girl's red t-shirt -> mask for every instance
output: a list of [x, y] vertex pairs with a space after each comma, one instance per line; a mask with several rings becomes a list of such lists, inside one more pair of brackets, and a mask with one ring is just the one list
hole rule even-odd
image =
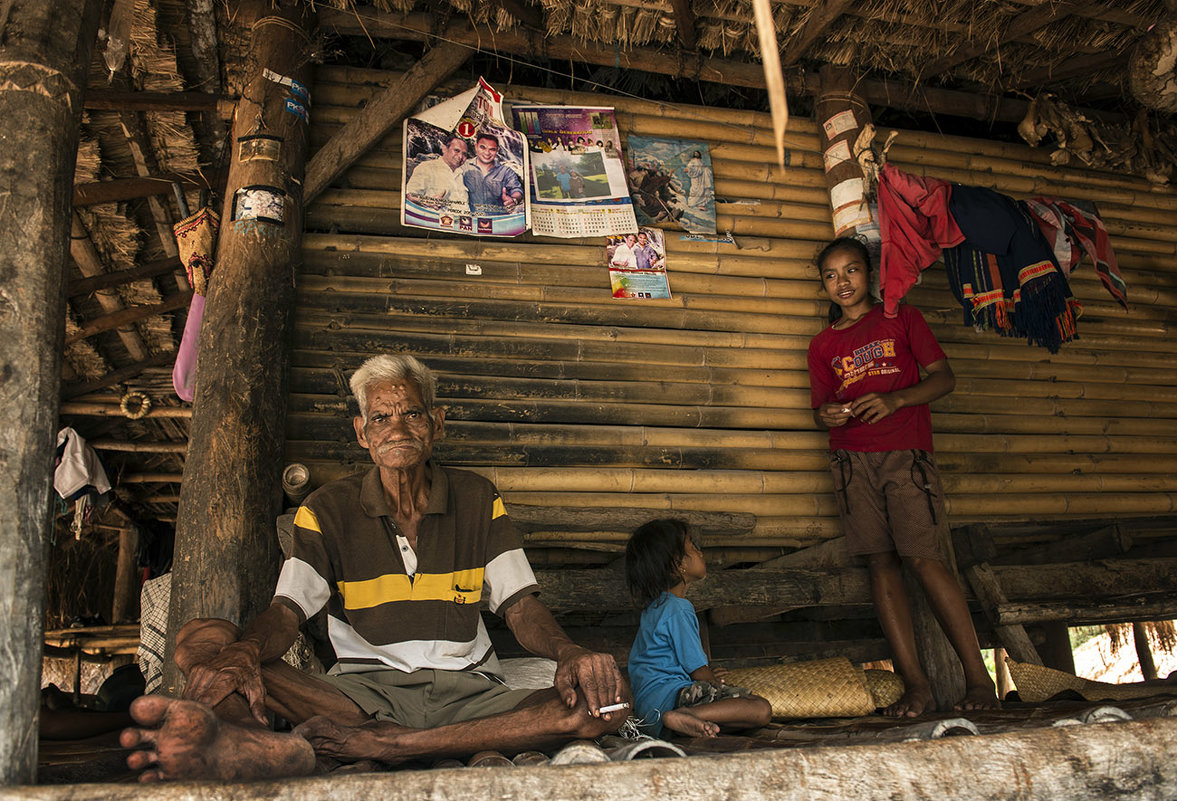
[[[867, 393], [887, 393], [913, 386], [921, 380], [919, 368], [947, 358], [919, 310], [903, 303], [896, 318], [885, 318], [882, 305], [877, 305], [862, 318], [843, 330], [828, 327], [813, 338], [807, 351], [811, 386], [811, 406], [815, 409], [827, 402], [847, 403]], [[830, 429], [830, 449], [872, 452], [918, 449], [932, 452], [932, 436], [930, 410], [927, 403], [903, 408], [872, 425], [853, 417], [843, 426]]]

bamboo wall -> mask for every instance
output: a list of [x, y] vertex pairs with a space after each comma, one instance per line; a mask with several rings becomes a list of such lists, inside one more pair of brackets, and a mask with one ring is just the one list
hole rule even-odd
[[[658, 515], [686, 515], [703, 524], [706, 546], [756, 558], [835, 537], [840, 531], [826, 463], [826, 435], [814, 428], [808, 403], [806, 344], [822, 326], [825, 309], [811, 258], [832, 232], [815, 123], [793, 118], [787, 135], [788, 167], [776, 169], [768, 115], [499, 85], [510, 101], [616, 106], [620, 133], [702, 139], [711, 143], [720, 231], [732, 231], [738, 245], [666, 240], [673, 301], [625, 302], [611, 299], [601, 240], [439, 238], [399, 226], [400, 129], [367, 154], [308, 208], [295, 320], [287, 460], [308, 463], [318, 483], [369, 463], [355, 442], [346, 405], [346, 378], [367, 355], [383, 349], [413, 352], [438, 371], [448, 430], [438, 458], [483, 473], [497, 483], [532, 548], [577, 548], [590, 560], [618, 550], [633, 523]], [[1125, 176], [1049, 165], [1047, 153], [1016, 145], [902, 131], [889, 156], [902, 169], [996, 189], [1019, 198], [1041, 194], [1098, 201], [1128, 286], [1130, 310], [1125, 312], [1106, 294], [1088, 262], [1073, 276], [1072, 289], [1085, 307], [1078, 340], [1057, 354], [966, 327], [938, 265], [909, 296], [929, 320], [958, 374], [957, 391], [933, 405], [937, 449], [953, 523], [1073, 520], [1172, 514], [1177, 504], [1177, 370], [1171, 338], [1177, 307], [1177, 192]], [[314, 94], [312, 152], [330, 137], [390, 74], [349, 68], [321, 68]]]

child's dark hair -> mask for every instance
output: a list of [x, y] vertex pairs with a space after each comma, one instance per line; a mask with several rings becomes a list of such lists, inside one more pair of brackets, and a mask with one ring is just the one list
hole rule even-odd
[[625, 572], [628, 589], [636, 604], [643, 609], [667, 590], [680, 581], [679, 566], [686, 555], [686, 543], [690, 535], [687, 523], [682, 520], [665, 518], [647, 522], [634, 531], [627, 543], [625, 557]]
[[[815, 259], [819, 280], [826, 261], [832, 254], [840, 250], [847, 249], [855, 251], [861, 258], [867, 269], [868, 274], [873, 270], [873, 266], [869, 250], [863, 242], [857, 238], [844, 236], [836, 238], [823, 247]], [[843, 310], [835, 303], [831, 301], [827, 316], [830, 324], [841, 318]]]

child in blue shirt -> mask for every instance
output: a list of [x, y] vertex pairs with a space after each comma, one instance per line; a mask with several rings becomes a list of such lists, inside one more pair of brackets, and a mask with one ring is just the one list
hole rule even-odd
[[648, 732], [656, 736], [665, 728], [683, 735], [713, 737], [723, 728], [740, 729], [768, 725], [772, 712], [770, 702], [741, 688], [728, 687], [720, 676], [722, 669], [712, 670], [703, 650], [694, 606], [684, 598], [688, 585], [706, 577], [706, 566], [701, 552], [691, 539], [685, 521], [661, 518], [642, 525], [632, 535], [626, 547], [626, 580], [635, 601], [643, 608], [639, 629], [629, 656], [628, 669], [634, 700], [634, 712]]

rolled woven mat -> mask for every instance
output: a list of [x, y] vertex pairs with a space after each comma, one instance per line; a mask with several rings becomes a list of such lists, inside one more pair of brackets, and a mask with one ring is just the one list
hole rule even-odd
[[795, 719], [819, 717], [856, 717], [872, 713], [876, 707], [863, 672], [844, 657], [836, 657], [822, 660], [798, 663], [788, 663], [733, 670], [724, 678], [729, 685], [744, 687], [771, 702], [774, 719]]
[[1149, 697], [1160, 694], [1177, 693], [1177, 686], [1168, 688], [1140, 683], [1128, 684], [1116, 684], [1093, 681], [1061, 671], [1030, 663], [1021, 663], [1007, 657], [1006, 661], [1014, 683], [1022, 700], [1028, 702], [1041, 702], [1067, 690], [1075, 691], [1086, 700], [1092, 701], [1109, 699], [1116, 700]]
[[866, 669], [864, 673], [867, 685], [876, 708], [885, 708], [897, 702], [902, 696], [905, 690], [905, 685], [901, 676], [891, 671], [875, 669]]

